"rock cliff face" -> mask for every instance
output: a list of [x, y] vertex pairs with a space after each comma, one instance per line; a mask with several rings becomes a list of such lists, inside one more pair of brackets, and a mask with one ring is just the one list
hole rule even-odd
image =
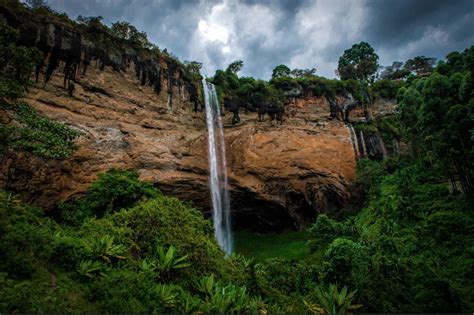
[[[22, 193], [27, 200], [49, 209], [59, 202], [81, 196], [100, 171], [113, 167], [139, 170], [142, 179], [151, 181], [166, 193], [193, 202], [195, 206], [206, 212], [210, 208], [207, 180], [207, 132], [203, 112], [194, 112], [194, 105], [189, 94], [176, 91], [172, 97], [173, 107], [169, 108], [168, 95], [157, 95], [151, 86], [141, 86], [132, 72], [118, 73], [108, 66], [103, 70], [91, 68], [86, 75], [78, 74], [74, 96], [70, 98], [62, 83], [63, 75], [58, 71], [53, 74], [49, 83], [32, 88], [25, 100], [46, 116], [66, 123], [83, 133], [76, 141], [77, 150], [71, 158], [62, 161], [46, 160], [17, 152], [8, 152], [2, 159], [0, 186]], [[341, 122], [329, 119], [328, 105], [321, 98], [309, 101], [301, 101], [289, 107], [289, 113], [282, 125], [271, 125], [267, 122], [257, 122], [257, 114], [242, 114], [242, 122], [235, 127], [230, 124], [231, 112], [224, 116], [227, 159], [234, 223], [238, 226], [274, 230], [285, 228], [301, 228], [311, 221], [317, 213], [336, 210], [349, 198], [344, 187], [353, 179], [355, 170], [355, 156], [348, 128]]]
[[[36, 28], [7, 12], [0, 12], [8, 22], [20, 29], [23, 44], [39, 47], [46, 57], [37, 72], [39, 80], [24, 99], [44, 115], [67, 124], [82, 133], [76, 141], [77, 151], [67, 160], [47, 160], [19, 152], [8, 151], [1, 157], [0, 187], [18, 192], [27, 200], [52, 211], [57, 203], [80, 197], [99, 173], [113, 167], [137, 170], [143, 180], [151, 181], [165, 193], [192, 202], [198, 208], [208, 214], [210, 206], [208, 186], [207, 135], [204, 113], [201, 108], [199, 88], [183, 79], [183, 70], [170, 58], [148, 59], [131, 50], [125, 50], [120, 54], [103, 46], [91, 43], [84, 34], [76, 33], [67, 26], [41, 21], [35, 21]], [[241, 123], [234, 126], [230, 123], [232, 114], [225, 113], [225, 137], [232, 212], [234, 223], [238, 228], [256, 228], [263, 230], [299, 229], [313, 221], [317, 213], [334, 211], [340, 208], [349, 197], [346, 188], [355, 175], [355, 153], [350, 130], [341, 121], [329, 119], [329, 105], [321, 98], [297, 99], [288, 109], [283, 125], [271, 125], [268, 121], [257, 122], [257, 113], [241, 114]], [[66, 84], [69, 79], [74, 81], [74, 92], [71, 97]]]

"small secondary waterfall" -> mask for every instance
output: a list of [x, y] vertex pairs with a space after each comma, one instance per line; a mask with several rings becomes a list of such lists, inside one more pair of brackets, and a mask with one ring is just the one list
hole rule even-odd
[[360, 131], [360, 135], [362, 146], [362, 152], [361, 157], [365, 157], [364, 158], [368, 157], [367, 155], [367, 151], [365, 142], [364, 135], [361, 129]]
[[232, 240], [230, 220], [230, 205], [226, 167], [225, 148], [224, 135], [217, 96], [214, 85], [203, 79], [203, 86], [206, 110], [206, 117], [208, 132], [208, 139], [209, 177], [209, 183], [211, 195], [213, 216], [213, 222], [215, 234], [218, 243], [228, 256], [232, 251]]
[[348, 126], [348, 127], [351, 137], [351, 142], [352, 142], [356, 158], [357, 161], [361, 156], [360, 155], [358, 140], [357, 136], [353, 127], [350, 123]]

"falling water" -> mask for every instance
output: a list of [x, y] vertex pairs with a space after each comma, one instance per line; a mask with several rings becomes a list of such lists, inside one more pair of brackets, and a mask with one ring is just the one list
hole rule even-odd
[[367, 157], [367, 151], [365, 142], [364, 135], [361, 129], [360, 131], [360, 135], [362, 146], [362, 152], [361, 157]]
[[209, 181], [211, 195], [213, 215], [213, 223], [215, 232], [215, 236], [219, 244], [228, 256], [232, 251], [232, 239], [230, 221], [230, 206], [226, 168], [225, 149], [225, 145], [222, 124], [217, 96], [214, 85], [208, 82], [204, 78], [203, 83], [206, 111], [206, 116], [208, 131], [208, 145], [209, 167], [210, 174]]
[[387, 157], [387, 151], [385, 147], [385, 145], [381, 137], [379, 135], [379, 143], [381, 148], [382, 154], [382, 158], [384, 161]]
[[356, 158], [357, 159], [361, 158], [360, 157], [360, 154], [358, 141], [357, 136], [354, 129], [352, 125], [349, 124], [348, 126], [350, 133], [351, 137], [351, 141], [353, 145]]

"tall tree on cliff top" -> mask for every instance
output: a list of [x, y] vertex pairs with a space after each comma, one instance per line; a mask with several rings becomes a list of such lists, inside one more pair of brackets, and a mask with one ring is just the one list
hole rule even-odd
[[291, 72], [290, 68], [285, 65], [281, 64], [274, 68], [272, 74], [272, 78], [289, 77]]
[[226, 70], [226, 72], [230, 72], [231, 73], [236, 74], [242, 69], [243, 65], [243, 61], [242, 60], [238, 60], [236, 61], [235, 61], [230, 64], [229, 65]]
[[350, 49], [345, 50], [343, 55], [339, 59], [337, 72], [342, 80], [354, 79], [359, 80], [368, 80], [373, 81], [375, 77], [375, 74], [379, 66], [378, 61], [379, 58], [372, 47], [367, 42], [362, 42], [353, 45]]
[[407, 60], [405, 64], [405, 69], [416, 73], [416, 75], [420, 76], [424, 76], [429, 75], [433, 71], [433, 67], [436, 61], [436, 58], [427, 57], [423, 56], [418, 56], [414, 58]]

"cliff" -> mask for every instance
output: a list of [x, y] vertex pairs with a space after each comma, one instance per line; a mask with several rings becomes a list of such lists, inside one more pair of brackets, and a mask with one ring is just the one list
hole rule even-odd
[[[66, 202], [82, 195], [99, 172], [113, 167], [137, 170], [142, 179], [151, 181], [165, 193], [191, 202], [200, 209], [208, 213], [210, 206], [207, 180], [208, 174], [205, 114], [201, 111], [200, 90], [192, 81], [186, 79], [185, 71], [178, 62], [166, 55], [147, 55], [128, 46], [105, 46], [99, 41], [91, 41], [86, 32], [66, 24], [33, 17], [26, 21], [27, 15], [16, 15], [3, 11], [4, 20], [20, 29], [22, 44], [37, 47], [44, 53], [44, 60], [37, 70], [37, 82], [24, 99], [45, 116], [65, 123], [82, 134], [75, 141], [77, 149], [71, 157], [64, 160], [48, 160], [22, 152], [6, 151], [1, 158], [0, 187], [20, 193], [24, 199], [53, 212], [58, 202]], [[241, 123], [234, 126], [230, 124], [232, 113], [224, 113], [226, 149], [233, 220], [237, 227], [254, 228], [261, 230], [299, 229], [312, 222], [318, 213], [335, 211], [341, 208], [349, 197], [346, 188], [355, 176], [356, 155], [350, 130], [342, 121], [330, 119], [329, 106], [324, 98], [313, 97], [299, 100], [288, 107], [285, 121], [280, 125], [257, 121], [257, 114], [241, 114]], [[11, 115], [6, 111], [1, 111], [2, 116]], [[70, 89], [72, 81], [74, 89], [72, 94]]]

